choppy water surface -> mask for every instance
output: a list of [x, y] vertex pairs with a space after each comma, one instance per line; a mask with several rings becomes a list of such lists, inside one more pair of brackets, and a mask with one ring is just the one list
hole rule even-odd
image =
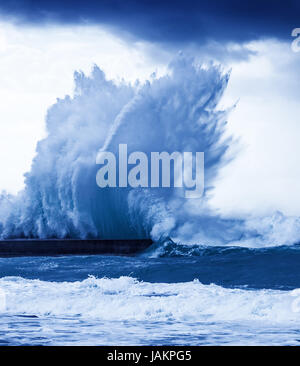
[[300, 340], [300, 307], [297, 300], [300, 295], [294, 290], [300, 287], [300, 247], [296, 246], [263, 249], [186, 247], [182, 246], [164, 247], [140, 256], [130, 257], [92, 256], [0, 258], [0, 286], [6, 295], [6, 308], [1, 310], [0, 325], [0, 344], [5, 345], [117, 345], [161, 344], [184, 345], [224, 345], [231, 344], [298, 345]]

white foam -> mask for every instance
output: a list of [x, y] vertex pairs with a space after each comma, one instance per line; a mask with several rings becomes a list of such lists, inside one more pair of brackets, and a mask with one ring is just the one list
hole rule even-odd
[[294, 306], [299, 292], [272, 290], [227, 289], [213, 284], [209, 285], [203, 285], [197, 280], [185, 283], [152, 283], [140, 282], [130, 277], [122, 277], [115, 279], [89, 277], [85, 280], [74, 282], [50, 282], [24, 279], [19, 277], [5, 277], [0, 280], [0, 287], [6, 294], [6, 314], [22, 314], [46, 316], [71, 316], [79, 315], [85, 318], [94, 318], [105, 320], [165, 321], [198, 322], [207, 321], [212, 322], [230, 322], [257, 321], [270, 324], [300, 324], [300, 313], [294, 310], [299, 308]]

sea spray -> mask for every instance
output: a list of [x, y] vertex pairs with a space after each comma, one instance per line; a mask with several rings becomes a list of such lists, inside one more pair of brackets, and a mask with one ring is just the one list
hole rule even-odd
[[[228, 147], [228, 140], [219, 143], [224, 130], [226, 112], [216, 111], [216, 106], [227, 84], [229, 74], [223, 74], [219, 67], [204, 68], [183, 57], [179, 57], [170, 66], [170, 72], [164, 76], [141, 85], [115, 84], [111, 81], [106, 80], [102, 71], [96, 66], [91, 76], [87, 77], [81, 73], [75, 73], [75, 92], [73, 98], [67, 96], [49, 109], [46, 121], [48, 136], [38, 143], [37, 150], [30, 172], [26, 174], [25, 189], [16, 197], [2, 197], [1, 204], [2, 237], [100, 237], [105, 238], [118, 237], [122, 238], [137, 237], [168, 235], [171, 228], [177, 224], [171, 204], [178, 199], [176, 189], [163, 190], [137, 189], [134, 193], [132, 188], [101, 190], [95, 183], [96, 169], [95, 159], [98, 151], [105, 146], [113, 152], [120, 143], [127, 143], [129, 151], [140, 150], [149, 154], [153, 151], [205, 151], [206, 186], [208, 190]], [[133, 197], [139, 204], [133, 204]]]
[[[229, 159], [228, 150], [234, 142], [230, 137], [224, 138], [228, 111], [218, 110], [218, 104], [228, 83], [229, 75], [217, 66], [204, 67], [196, 64], [194, 60], [179, 56], [170, 64], [168, 73], [160, 78], [153, 78], [142, 85], [138, 83], [131, 85], [124, 82], [117, 84], [106, 79], [104, 74], [96, 65], [90, 77], [75, 72], [75, 87], [74, 96], [58, 100], [48, 111], [46, 121], [47, 137], [38, 143], [31, 169], [25, 176], [25, 189], [16, 196], [2, 194], [0, 200], [0, 230], [2, 238], [24, 237], [29, 238], [86, 238], [90, 237], [109, 238], [151, 238], [157, 241], [171, 238], [178, 243], [188, 243], [208, 245], [223, 245], [268, 246], [294, 243], [300, 240], [299, 218], [289, 218], [277, 213], [261, 220], [255, 217], [250, 219], [237, 217], [225, 219], [209, 209], [209, 197], [219, 170]], [[188, 199], [182, 194], [182, 189], [173, 186], [167, 189], [148, 187], [115, 187], [99, 188], [96, 182], [97, 170], [96, 157], [99, 151], [109, 151], [115, 154], [122, 143], [127, 145], [129, 154], [135, 151], [141, 151], [150, 156], [151, 152], [203, 152], [205, 173], [204, 194], [200, 198]]]

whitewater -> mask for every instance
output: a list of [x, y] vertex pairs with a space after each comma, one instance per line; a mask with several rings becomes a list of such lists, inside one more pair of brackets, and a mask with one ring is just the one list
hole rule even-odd
[[[48, 111], [46, 119], [47, 136], [38, 143], [31, 169], [25, 176], [25, 188], [15, 196], [2, 192], [0, 200], [0, 235], [2, 239], [25, 238], [119, 238], [123, 239], [151, 238], [155, 244], [145, 252], [132, 257], [88, 256], [0, 258], [0, 288], [5, 294], [5, 306], [0, 311], [0, 345], [123, 344], [183, 344], [187, 345], [246, 344], [269, 344], [294, 345], [299, 343], [300, 320], [298, 302], [300, 283], [300, 219], [275, 212], [265, 217], [224, 217], [210, 207], [210, 200], [219, 171], [234, 158], [235, 139], [226, 133], [227, 118], [231, 110], [220, 110], [218, 106], [227, 86], [230, 75], [219, 66], [196, 65], [195, 60], [179, 56], [169, 66], [168, 72], [162, 77], [151, 76], [148, 82], [131, 84], [107, 80], [101, 69], [95, 66], [90, 77], [76, 71], [74, 95], [59, 99]], [[128, 152], [141, 151], [149, 156], [154, 151], [180, 152], [189, 151], [204, 152], [205, 182], [204, 194], [201, 198], [186, 199], [181, 188], [99, 188], [96, 183], [97, 166], [96, 157], [99, 151], [117, 152], [119, 145], [127, 143]]]
[[[38, 143], [30, 171], [25, 174], [25, 189], [16, 196], [2, 193], [0, 200], [0, 237], [5, 238], [29, 237], [34, 238], [68, 237], [77, 238], [140, 238], [151, 237], [154, 241], [169, 238], [178, 243], [210, 245], [233, 245], [261, 247], [296, 243], [300, 238], [299, 217], [286, 217], [277, 211], [264, 218], [253, 216], [224, 218], [210, 207], [209, 202], [218, 173], [222, 167], [234, 158], [232, 148], [237, 142], [225, 132], [229, 110], [219, 110], [218, 105], [228, 83], [229, 75], [219, 66], [204, 67], [196, 64], [194, 60], [179, 56], [171, 63], [167, 74], [158, 78], [154, 74], [148, 82], [131, 84], [125, 82], [117, 83], [106, 79], [104, 74], [96, 65], [90, 77], [76, 71], [74, 96], [58, 100], [48, 111], [46, 119], [47, 137]], [[99, 167], [96, 163], [97, 152], [104, 150], [117, 154], [118, 146], [124, 143], [128, 145], [128, 152], [141, 151], [150, 156], [152, 151], [204, 152], [204, 195], [198, 199], [186, 199], [181, 188], [165, 189], [99, 188], [96, 183], [96, 177]]]
[[[225, 254], [221, 248], [205, 249], [193, 256], [161, 257], [137, 256], [131, 257], [89, 256], [13, 258], [0, 259], [0, 287], [6, 294], [6, 308], [0, 312], [0, 345], [186, 345], [299, 345], [300, 309], [300, 291], [295, 289], [300, 280], [299, 264], [300, 247], [280, 247], [273, 251], [248, 250], [228, 248]], [[289, 268], [282, 270], [285, 261], [289, 261]]]

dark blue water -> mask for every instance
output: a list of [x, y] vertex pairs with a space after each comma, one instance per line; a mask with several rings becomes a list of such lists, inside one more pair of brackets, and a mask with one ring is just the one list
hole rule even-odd
[[73, 256], [0, 258], [0, 303], [5, 297], [5, 306], [0, 307], [0, 344], [11, 345], [155, 345], [223, 345], [227, 344], [272, 345], [298, 345], [300, 337], [300, 263], [300, 245], [260, 249], [188, 246], [177, 245], [173, 243], [150, 248], [146, 253], [131, 257], [109, 256]]
[[107, 256], [80, 256], [0, 258], [0, 277], [13, 276], [18, 276], [28, 279], [37, 279], [45, 281], [80, 281], [86, 279], [89, 274], [99, 278], [105, 277], [112, 278], [117, 278], [121, 276], [130, 276], [142, 281], [154, 283], [165, 283], [188, 282], [198, 278], [204, 285], [213, 283], [225, 287], [246, 287], [256, 289], [275, 289], [288, 290], [300, 288], [300, 245], [290, 246], [284, 246], [273, 248], [253, 249], [234, 247], [227, 248], [221, 247], [178, 246], [172, 245], [165, 247], [159, 258], [148, 257], [153, 249], [142, 255], [129, 257]]

